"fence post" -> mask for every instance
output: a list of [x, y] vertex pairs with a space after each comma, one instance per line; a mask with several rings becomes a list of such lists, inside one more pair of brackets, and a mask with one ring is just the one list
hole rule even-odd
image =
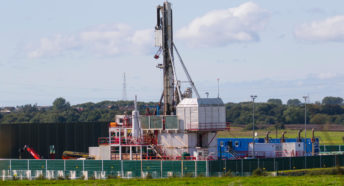
[[292, 170], [291, 165], [291, 157], [289, 157], [289, 170]]
[[227, 167], [227, 163], [226, 165], [227, 160], [223, 160], [225, 161], [225, 174], [228, 172]]
[[320, 158], [320, 167], [319, 168], [323, 167], [322, 166], [321, 156], [319, 156]]
[[64, 160], [64, 173], [66, 170], [66, 160]]
[[163, 176], [163, 164], [161, 159], [161, 179]]
[[12, 170], [12, 160], [10, 158], [10, 167], [9, 168], [11, 172]]
[[123, 178], [124, 177], [123, 164], [123, 160], [119, 160], [121, 161], [121, 177]]
[[102, 161], [102, 171], [104, 171], [104, 167], [103, 160]]
[[47, 164], [47, 160], [45, 160], [45, 164], [46, 172], [48, 170], [47, 167], [48, 167]]
[[27, 162], [27, 170], [29, 170], [30, 163], [28, 159]]
[[84, 168], [84, 164], [85, 160], [81, 160], [83, 161], [82, 167], [83, 165], [83, 170], [82, 168], [83, 172], [85, 169]]
[[241, 176], [243, 176], [243, 159], [241, 159]]
[[209, 164], [207, 159], [206, 162], [206, 177], [209, 177]]
[[142, 156], [141, 158], [141, 177], [143, 177], [143, 173], [142, 160]]
[[183, 177], [184, 176], [183, 169], [183, 159], [181, 162], [181, 176]]
[[195, 159], [194, 163], [195, 161], [195, 174], [194, 174], [196, 178], [197, 176], [197, 161]]

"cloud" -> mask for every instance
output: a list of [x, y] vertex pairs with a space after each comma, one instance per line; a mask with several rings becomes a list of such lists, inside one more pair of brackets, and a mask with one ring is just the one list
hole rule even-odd
[[326, 20], [315, 21], [298, 26], [294, 31], [294, 34], [297, 39], [308, 41], [326, 42], [329, 41], [343, 42], [344, 40], [344, 16], [335, 16], [325, 19]]
[[223, 10], [217, 10], [206, 13], [204, 16], [196, 18], [188, 25], [178, 30], [177, 34], [177, 38], [184, 40], [192, 46], [222, 46], [237, 42], [254, 42], [259, 41], [259, 31], [263, 30], [267, 22], [269, 15], [267, 11], [261, 8], [253, 2], [249, 2], [241, 5], [237, 7]]
[[136, 55], [152, 53], [154, 47], [154, 43], [153, 29], [137, 30], [133, 30], [130, 26], [123, 24], [115, 24], [111, 25], [100, 25], [69, 36], [60, 34], [47, 38], [41, 38], [37, 45], [29, 47], [28, 57], [33, 58], [59, 56], [79, 52], [84, 52], [100, 56], [113, 56], [123, 54], [132, 54]]

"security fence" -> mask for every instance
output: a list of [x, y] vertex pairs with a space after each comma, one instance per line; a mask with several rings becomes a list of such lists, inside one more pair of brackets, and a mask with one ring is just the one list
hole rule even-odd
[[138, 177], [149, 177], [156, 178], [179, 177], [218, 176], [223, 176], [229, 173], [239, 176], [246, 176], [251, 174], [254, 169], [261, 168], [270, 171], [289, 170], [298, 169], [328, 167], [344, 166], [344, 155], [331, 155], [327, 156], [297, 157], [258, 159], [223, 160], [201, 161], [176, 161], [154, 160], [144, 160], [140, 161], [128, 160], [17, 160], [19, 159], [0, 160], [0, 177], [2, 180], [15, 179], [35, 179], [39, 178], [54, 179], [105, 179], [111, 177], [131, 178]]
[[344, 145], [321, 145], [319, 146], [320, 148], [320, 152], [323, 153], [338, 152], [344, 152]]

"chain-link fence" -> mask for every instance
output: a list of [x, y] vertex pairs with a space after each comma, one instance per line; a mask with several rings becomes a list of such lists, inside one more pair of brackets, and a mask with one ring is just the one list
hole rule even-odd
[[16, 160], [12, 159], [6, 160], [0, 160], [0, 176], [2, 180], [17, 179], [37, 179], [41, 178], [52, 179], [105, 179], [111, 177], [132, 178], [139, 177], [143, 178], [147, 177], [156, 178], [179, 177], [219, 176], [223, 176], [229, 174], [240, 176], [246, 176], [251, 174], [253, 170], [260, 168], [269, 171], [290, 170], [297, 169], [314, 168], [344, 166], [344, 155], [329, 155], [326, 156], [292, 157], [278, 158], [256, 159], [222, 160], [204, 161], [176, 161], [154, 160], [144, 160], [140, 161], [128, 160]]

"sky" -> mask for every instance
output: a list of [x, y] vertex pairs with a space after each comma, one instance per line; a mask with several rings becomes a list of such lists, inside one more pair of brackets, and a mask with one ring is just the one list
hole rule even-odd
[[[63, 97], [72, 104], [110, 100], [115, 101], [123, 99], [123, 74], [126, 74], [127, 99], [132, 100], [136, 94], [139, 101], [158, 101], [162, 91], [162, 71], [155, 66], [163, 61], [152, 58], [158, 49], [154, 45], [154, 27], [156, 23], [156, 6], [164, 2], [156, 0], [130, 0], [124, 1], [104, 0], [100, 1], [84, 0], [69, 1], [65, 0], [32, 0], [28, 1], [13, 0], [0, 2], [0, 79], [0, 106], [14, 106], [27, 104], [50, 105], [58, 97]], [[217, 79], [219, 78], [220, 96], [225, 102], [241, 102], [250, 100], [250, 95], [258, 95], [257, 102], [264, 102], [270, 98], [281, 98], [284, 103], [291, 98], [301, 99], [307, 94], [310, 98], [310, 102], [319, 101], [326, 96], [335, 96], [344, 97], [344, 1], [338, 0], [325, 1], [321, 0], [293, 0], [285, 1], [257, 0], [253, 1], [231, 0], [204, 1], [188, 0], [171, 0], [174, 18], [174, 41], [192, 77], [201, 96], [217, 97], [218, 91]], [[186, 80], [180, 65], [176, 63], [179, 80]], [[184, 89], [189, 85], [183, 84]]]

